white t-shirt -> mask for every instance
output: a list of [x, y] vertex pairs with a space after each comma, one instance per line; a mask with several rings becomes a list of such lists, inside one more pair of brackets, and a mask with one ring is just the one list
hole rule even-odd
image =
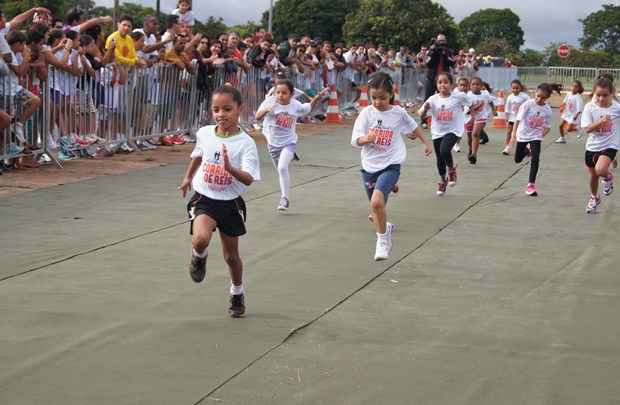
[[227, 201], [234, 200], [245, 192], [247, 187], [224, 169], [222, 151], [222, 146], [226, 145], [230, 161], [232, 166], [250, 174], [255, 181], [260, 180], [260, 165], [257, 148], [253, 139], [243, 131], [236, 135], [225, 138], [217, 136], [215, 131], [216, 125], [201, 127], [196, 135], [197, 141], [191, 156], [192, 159], [200, 157], [202, 161], [200, 168], [196, 171], [191, 185], [195, 191], [211, 199]]
[[583, 112], [584, 105], [582, 97], [580, 94], [568, 94], [563, 101], [564, 106], [564, 110], [561, 116], [563, 120], [571, 124], [576, 123], [579, 113]]
[[488, 121], [492, 116], [492, 109], [491, 104], [493, 101], [493, 99], [489, 92], [483, 89], [480, 94], [475, 94], [471, 91], [468, 92], [468, 96], [472, 102], [473, 105], [477, 105], [481, 102], [483, 102], [483, 107], [474, 114], [476, 121]]
[[[168, 31], [167, 31], [162, 35], [161, 40], [162, 42], [170, 40], [172, 37], [173, 39], [173, 34]], [[173, 42], [172, 40], [171, 42], [167, 42], [164, 47], [166, 48], [164, 49], [171, 49], [174, 47]]]
[[529, 96], [526, 93], [522, 92], [515, 96], [512, 92], [509, 96], [508, 95], [505, 107], [507, 121], [513, 123], [516, 121], [516, 117], [520, 107], [525, 101], [529, 100]]
[[184, 24], [188, 26], [194, 26], [195, 22], [195, 18], [193, 12], [189, 9], [185, 14], [181, 14], [180, 10], [178, 8], [172, 11], [172, 15], [176, 15], [179, 16], [179, 23]]
[[589, 134], [586, 144], [586, 151], [599, 152], [609, 149], [620, 149], [620, 104], [614, 100], [611, 106], [607, 108], [600, 107], [596, 103], [592, 101], [586, 104], [581, 119], [581, 126], [585, 128], [606, 116], [610, 116], [610, 121], [606, 124], [599, 127], [596, 131]]
[[11, 50], [7, 42], [5, 37], [8, 32], [10, 31], [11, 27], [10, 23], [6, 23], [5, 27], [0, 30], [0, 54], [2, 55], [11, 53]]
[[[68, 95], [75, 94], [78, 80], [78, 77], [69, 72], [56, 68], [54, 71], [54, 79], [52, 83], [52, 87], [63, 95]], [[72, 48], [67, 63], [68, 66], [72, 66], [74, 58], [78, 51]], [[62, 60], [67, 52], [65, 48], [62, 48], [57, 51], [55, 55], [57, 59]], [[83, 67], [80, 57], [77, 57], [78, 68], [82, 69]]]
[[526, 142], [543, 139], [544, 130], [551, 127], [552, 112], [551, 108], [548, 104], [538, 105], [535, 100], [531, 99], [521, 104], [515, 120], [520, 122], [517, 131], [517, 142]]
[[[19, 77], [15, 74], [13, 70], [9, 68], [8, 81], [8, 85], [2, 86], [0, 83], [0, 94], [5, 95], [11, 96], [15, 96], [23, 87], [19, 84]], [[10, 66], [18, 67], [23, 61], [21, 53], [15, 53], [9, 49], [9, 52], [11, 56]]]
[[438, 93], [430, 97], [426, 102], [429, 107], [429, 111], [432, 117], [431, 130], [432, 139], [442, 138], [446, 134], [452, 133], [460, 137], [463, 135], [465, 122], [464, 119], [465, 115], [464, 108], [470, 107], [472, 103], [467, 95], [460, 91], [454, 92], [448, 97], [441, 97]]
[[284, 147], [284, 146], [297, 143], [298, 137], [296, 130], [296, 126], [297, 118], [310, 114], [311, 110], [311, 103], [303, 104], [293, 98], [288, 105], [283, 105], [276, 102], [275, 98], [269, 97], [263, 102], [259, 108], [261, 110], [266, 108], [273, 107], [273, 111], [265, 116], [263, 126], [263, 132], [269, 145], [276, 147]]
[[418, 126], [414, 119], [401, 106], [393, 106], [389, 111], [379, 111], [372, 105], [362, 110], [355, 122], [351, 140], [353, 146], [360, 148], [357, 143], [358, 139], [372, 132], [377, 137], [374, 143], [361, 146], [361, 163], [364, 170], [370, 173], [378, 172], [393, 164], [401, 164], [405, 161], [407, 153], [405, 143], [402, 136], [413, 133]]

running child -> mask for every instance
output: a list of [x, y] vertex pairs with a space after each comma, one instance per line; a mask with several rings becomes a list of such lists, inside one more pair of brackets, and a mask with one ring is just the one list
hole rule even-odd
[[414, 119], [401, 106], [394, 106], [394, 83], [388, 74], [381, 72], [374, 74], [368, 82], [371, 101], [371, 105], [363, 110], [357, 118], [354, 125], [351, 142], [354, 147], [361, 148], [361, 175], [370, 204], [372, 218], [377, 234], [377, 240], [374, 260], [387, 260], [392, 246], [392, 232], [395, 226], [387, 221], [386, 205], [389, 195], [394, 189], [398, 182], [400, 176], [401, 166], [405, 161], [407, 153], [405, 143], [402, 137], [404, 134], [414, 141], [418, 137], [425, 147], [425, 153], [428, 157], [432, 152], [431, 146], [426, 139]]
[[511, 82], [511, 93], [507, 98], [505, 108], [507, 121], [506, 140], [505, 148], [501, 153], [506, 156], [510, 155], [511, 150], [516, 140], [512, 137], [513, 133], [514, 124], [516, 120], [516, 117], [520, 107], [525, 101], [529, 100], [529, 97], [525, 91], [524, 85], [517, 78]]
[[581, 126], [588, 135], [585, 154], [585, 163], [590, 176], [590, 196], [586, 206], [586, 213], [594, 214], [601, 202], [598, 192], [598, 180], [602, 177], [603, 193], [606, 197], [613, 192], [613, 174], [610, 167], [615, 158], [620, 145], [620, 103], [614, 99], [615, 89], [612, 82], [605, 78], [599, 78], [595, 83], [592, 101], [586, 104], [581, 120]]
[[191, 221], [190, 232], [192, 236], [192, 255], [189, 267], [190, 276], [197, 284], [204, 280], [206, 273], [207, 250], [214, 232], [218, 227], [224, 256], [228, 265], [231, 279], [229, 312], [232, 317], [241, 317], [245, 312], [245, 291], [243, 285], [243, 264], [239, 254], [239, 237], [245, 234], [246, 206], [241, 196], [249, 185], [260, 179], [260, 166], [256, 144], [253, 139], [238, 126], [241, 111], [242, 97], [238, 90], [230, 86], [224, 86], [214, 90], [211, 109], [216, 125], [202, 127], [196, 134], [197, 141], [191, 156], [190, 164], [179, 188], [184, 198], [191, 187], [196, 191], [187, 206]]
[[[458, 153], [460, 152], [460, 143], [462, 139], [462, 135], [467, 131], [466, 126], [470, 122], [471, 118], [471, 113], [469, 107], [463, 107], [463, 121], [464, 125], [461, 133], [461, 137], [458, 138], [456, 143], [453, 148], [453, 152]], [[453, 95], [457, 95], [461, 94], [466, 96], [470, 88], [470, 83], [468, 77], [459, 77], [457, 80], [457, 85], [453, 91]]]
[[462, 92], [452, 92], [453, 80], [450, 74], [444, 72], [438, 75], [436, 84], [438, 91], [425, 102], [421, 109], [422, 120], [429, 111], [432, 117], [431, 128], [431, 134], [437, 161], [437, 167], [440, 179], [437, 190], [437, 195], [441, 196], [445, 193], [448, 185], [455, 186], [457, 181], [457, 166], [454, 162], [451, 152], [454, 146], [462, 136], [464, 131], [464, 108], [469, 108], [472, 104], [468, 96]]
[[554, 143], [565, 144], [566, 142], [565, 137], [567, 133], [577, 131], [579, 130], [578, 125], [580, 121], [580, 114], [582, 113], [584, 106], [582, 95], [584, 89], [581, 81], [575, 80], [572, 84], [571, 89], [571, 93], [565, 97], [563, 101], [562, 121], [559, 127], [560, 136]]
[[492, 98], [489, 92], [483, 88], [484, 86], [483, 81], [478, 77], [474, 77], [470, 82], [471, 89], [468, 94], [473, 104], [481, 106], [476, 112], [472, 112], [473, 124], [472, 130], [468, 134], [468, 144], [469, 148], [468, 159], [471, 164], [475, 165], [477, 162], [477, 154], [479, 149], [481, 133], [485, 127], [489, 119], [491, 119], [493, 112]]
[[519, 109], [515, 121], [513, 129], [517, 142], [515, 153], [515, 163], [521, 163], [525, 157], [531, 155], [529, 179], [525, 192], [528, 196], [537, 196], [536, 181], [538, 171], [542, 140], [548, 133], [550, 129], [552, 116], [552, 111], [550, 107], [546, 102], [553, 92], [550, 84], [544, 83], [538, 86], [536, 91], [535, 98], [524, 102]]
[[267, 140], [268, 149], [275, 167], [278, 171], [281, 192], [281, 196], [277, 210], [284, 211], [290, 209], [290, 194], [291, 184], [289, 166], [295, 155], [298, 139], [296, 128], [297, 118], [310, 114], [316, 103], [330, 91], [326, 88], [308, 103], [303, 104], [293, 98], [294, 92], [293, 83], [287, 79], [280, 79], [276, 81], [274, 97], [269, 97], [264, 100], [256, 113], [256, 119], [260, 122], [264, 117], [263, 132]]

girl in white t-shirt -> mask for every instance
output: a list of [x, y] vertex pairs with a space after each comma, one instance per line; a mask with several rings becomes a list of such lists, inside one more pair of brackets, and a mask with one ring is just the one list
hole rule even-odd
[[520, 107], [525, 101], [529, 100], [529, 97], [525, 91], [524, 85], [517, 79], [516, 79], [511, 82], [511, 93], [507, 98], [505, 107], [507, 123], [506, 138], [506, 142], [504, 150], [502, 152], [503, 155], [508, 156], [516, 140], [512, 136], [515, 120]]
[[492, 118], [493, 110], [493, 103], [491, 94], [484, 89], [483, 81], [478, 77], [474, 77], [471, 81], [471, 89], [468, 94], [473, 104], [482, 106], [476, 112], [472, 112], [473, 126], [468, 134], [468, 140], [469, 150], [468, 159], [471, 164], [477, 164], [477, 155], [480, 143], [480, 136], [488, 121]]
[[620, 103], [614, 99], [615, 89], [612, 82], [606, 78], [599, 78], [595, 83], [592, 100], [584, 108], [581, 122], [581, 126], [588, 135], [585, 154], [585, 163], [590, 175], [590, 195], [586, 208], [586, 213], [594, 213], [602, 200], [598, 195], [598, 186], [599, 178], [603, 178], [603, 194], [607, 196], [613, 192], [613, 176], [610, 166], [616, 157], [617, 152], [620, 147]]
[[259, 121], [264, 119], [263, 132], [267, 140], [268, 150], [278, 171], [281, 192], [281, 196], [277, 210], [286, 211], [290, 206], [290, 187], [291, 189], [289, 166], [295, 155], [298, 138], [296, 131], [297, 118], [310, 114], [315, 105], [322, 97], [328, 93], [328, 89], [323, 90], [320, 94], [311, 99], [310, 103], [303, 104], [293, 98], [295, 89], [292, 82], [287, 79], [280, 79], [276, 81], [274, 95], [266, 98], [256, 112], [256, 119]]
[[[463, 129], [461, 133], [461, 137], [458, 138], [456, 143], [453, 148], [453, 152], [457, 153], [460, 152], [460, 144], [462, 139], [462, 135], [467, 132], [467, 127], [471, 120], [471, 113], [469, 107], [463, 107]], [[457, 79], [457, 85], [453, 91], [453, 95], [461, 95], [466, 96], [469, 91], [470, 87], [470, 83], [469, 78], [462, 76]]]
[[357, 118], [354, 125], [351, 142], [354, 147], [361, 148], [361, 172], [364, 185], [370, 204], [372, 220], [375, 226], [377, 238], [374, 260], [383, 260], [388, 259], [392, 244], [391, 235], [394, 226], [387, 222], [386, 204], [389, 194], [393, 191], [399, 180], [401, 167], [406, 158], [406, 147], [402, 137], [406, 136], [413, 140], [419, 138], [425, 147], [425, 153], [428, 157], [433, 150], [415, 121], [402, 107], [393, 105], [394, 99], [394, 83], [388, 74], [380, 72], [374, 74], [368, 83], [370, 96], [372, 104], [363, 110]]
[[550, 129], [552, 116], [552, 111], [550, 107], [546, 102], [551, 95], [552, 89], [548, 83], [542, 83], [537, 88], [535, 98], [524, 102], [519, 109], [515, 121], [513, 132], [517, 142], [515, 153], [515, 163], [521, 163], [526, 156], [531, 156], [529, 179], [525, 192], [528, 196], [538, 196], [535, 184], [538, 172], [542, 141], [543, 137], [547, 135]]
[[571, 90], [571, 94], [568, 94], [564, 99], [561, 108], [562, 113], [561, 117], [562, 121], [559, 127], [560, 137], [554, 142], [563, 144], [567, 143], [565, 137], [567, 133], [579, 131], [579, 123], [581, 120], [580, 116], [583, 110], [584, 106], [582, 95], [584, 89], [581, 81], [576, 80], [572, 83]]
[[195, 25], [195, 19], [192, 9], [191, 2], [188, 0], [179, 0], [177, 4], [177, 8], [172, 11], [172, 15], [175, 15], [179, 16], [179, 23], [186, 26], [190, 28]]
[[179, 188], [184, 198], [191, 187], [196, 191], [187, 206], [191, 221], [191, 228], [193, 253], [189, 267], [190, 275], [197, 284], [205, 278], [206, 272], [207, 249], [215, 229], [219, 228], [224, 257], [229, 267], [231, 279], [229, 314], [233, 317], [241, 317], [245, 312], [245, 305], [243, 281], [243, 267], [238, 248], [238, 237], [245, 234], [246, 206], [241, 196], [249, 185], [260, 179], [260, 166], [256, 144], [253, 139], [238, 126], [241, 109], [241, 92], [230, 86], [223, 86], [214, 91], [211, 106], [213, 117], [217, 125], [202, 127], [197, 133], [195, 147], [191, 155], [191, 161]]
[[453, 78], [447, 73], [440, 73], [436, 80], [438, 92], [427, 100], [420, 110], [423, 121], [428, 113], [432, 116], [431, 125], [431, 132], [437, 163], [437, 167], [440, 178], [437, 190], [437, 195], [443, 195], [446, 191], [448, 185], [453, 186], [457, 183], [457, 166], [453, 161], [451, 152], [453, 147], [462, 136], [464, 131], [464, 109], [473, 106], [470, 98], [462, 92], [452, 92]]

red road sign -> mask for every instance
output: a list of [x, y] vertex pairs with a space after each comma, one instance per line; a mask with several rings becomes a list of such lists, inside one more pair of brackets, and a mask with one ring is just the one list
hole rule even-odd
[[557, 52], [557, 54], [560, 58], [565, 59], [569, 57], [571, 52], [570, 47], [566, 44], [562, 44], [558, 47]]

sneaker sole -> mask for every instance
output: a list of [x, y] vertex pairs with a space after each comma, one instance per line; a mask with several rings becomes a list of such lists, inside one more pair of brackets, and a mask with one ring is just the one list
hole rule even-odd
[[244, 317], [245, 313], [245, 309], [244, 308], [241, 312], [237, 312], [230, 310], [229, 309], [229, 313], [230, 317], [235, 318], [240, 318]]
[[277, 206], [277, 211], [286, 211], [289, 209], [286, 207], [279, 206], [278, 208]]
[[380, 257], [375, 256], [374, 259], [376, 261], [383, 261], [388, 260], [389, 256], [378, 256]]

